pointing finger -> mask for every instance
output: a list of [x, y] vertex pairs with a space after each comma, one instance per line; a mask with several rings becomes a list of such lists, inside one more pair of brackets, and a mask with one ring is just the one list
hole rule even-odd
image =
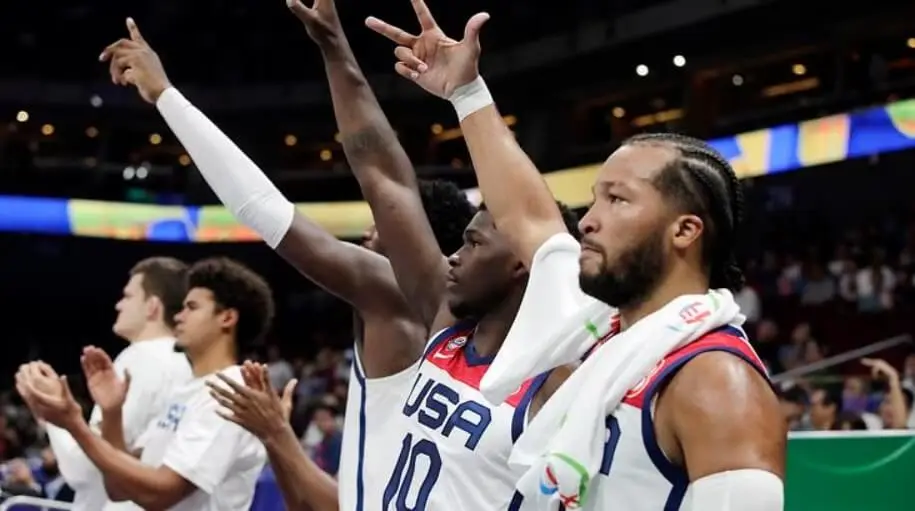
[[365, 22], [366, 26], [372, 30], [384, 36], [399, 45], [406, 46], [412, 46], [415, 42], [417, 37], [399, 28], [389, 24], [375, 17], [368, 17]]
[[126, 25], [132, 41], [139, 42], [146, 42], [142, 35], [138, 27], [133, 18], [129, 17], [126, 20]]

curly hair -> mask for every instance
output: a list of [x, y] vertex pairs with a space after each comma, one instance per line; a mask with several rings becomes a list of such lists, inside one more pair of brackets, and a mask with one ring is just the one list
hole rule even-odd
[[142, 276], [141, 286], [146, 296], [155, 296], [160, 300], [163, 306], [163, 321], [170, 328], [175, 328], [175, 316], [181, 311], [187, 291], [187, 284], [188, 266], [183, 262], [177, 259], [169, 257], [150, 257], [140, 261], [133, 266], [129, 272], [130, 277], [137, 275]]
[[221, 257], [205, 259], [194, 264], [190, 269], [188, 277], [188, 289], [203, 288], [211, 292], [219, 309], [235, 309], [238, 314], [236, 329], [236, 348], [242, 353], [263, 337], [268, 331], [273, 319], [275, 308], [271, 289], [261, 276], [239, 262]]
[[735, 247], [744, 208], [743, 189], [733, 168], [725, 158], [705, 142], [688, 136], [670, 133], [648, 133], [634, 136], [624, 141], [623, 145], [655, 144], [672, 147], [679, 156], [656, 177], [654, 185], [661, 193], [675, 201], [683, 210], [699, 216], [705, 225], [703, 249], [703, 260], [709, 272], [710, 288], [727, 288], [733, 291], [739, 290], [744, 284], [744, 278], [736, 260]]
[[476, 212], [476, 208], [471, 204], [466, 195], [459, 187], [450, 181], [438, 180], [418, 180], [418, 187], [423, 206], [442, 253], [448, 255], [457, 251], [463, 243], [463, 232]]
[[[568, 231], [576, 240], [580, 240], [581, 234], [578, 227], [579, 217], [575, 211], [563, 202], [557, 200], [556, 203], [565, 226]], [[481, 203], [479, 207], [479, 211], [487, 211], [487, 207], [485, 203]]]

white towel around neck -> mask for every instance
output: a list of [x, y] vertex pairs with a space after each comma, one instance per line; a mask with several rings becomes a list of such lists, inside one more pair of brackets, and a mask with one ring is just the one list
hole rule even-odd
[[[589, 356], [543, 406], [515, 444], [509, 462], [521, 474], [517, 487], [524, 498], [523, 509], [555, 509], [560, 498], [568, 510], [584, 505], [592, 479], [598, 474], [606, 434], [605, 418], [618, 406], [625, 394], [643, 378], [669, 353], [724, 325], [740, 326], [744, 320], [730, 292], [725, 290], [713, 290], [703, 295], [683, 295], [615, 336]], [[514, 324], [496, 359], [484, 378], [481, 387], [487, 398], [499, 402], [527, 378], [538, 372], [575, 361], [609, 331], [615, 311], [601, 302], [583, 299], [570, 288], [578, 288], [577, 274], [570, 262], [578, 263], [579, 246], [571, 236], [556, 235], [543, 245], [534, 257], [528, 291], [538, 293], [540, 300], [528, 300], [527, 294]], [[533, 301], [543, 304], [544, 291], [557, 299], [574, 300], [575, 312], [565, 303], [534, 306]], [[540, 285], [547, 283], [554, 287], [546, 290]]]

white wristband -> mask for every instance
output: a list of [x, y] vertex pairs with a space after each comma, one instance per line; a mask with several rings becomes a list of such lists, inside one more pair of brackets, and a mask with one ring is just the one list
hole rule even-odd
[[456, 88], [449, 99], [456, 111], [459, 121], [463, 121], [469, 115], [481, 109], [494, 103], [493, 99], [482, 77], [479, 74], [476, 79], [471, 82]]

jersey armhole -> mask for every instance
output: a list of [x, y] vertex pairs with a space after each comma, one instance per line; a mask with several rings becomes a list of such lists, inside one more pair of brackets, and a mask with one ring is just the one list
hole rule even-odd
[[548, 379], [553, 370], [549, 370], [535, 377], [531, 382], [521, 399], [513, 414], [511, 427], [512, 443], [514, 444], [524, 431], [524, 428], [529, 421], [529, 413], [530, 405], [534, 397], [539, 391]]
[[768, 374], [753, 358], [736, 348], [725, 346], [711, 346], [691, 353], [677, 360], [669, 366], [664, 368], [645, 393], [641, 412], [642, 418], [641, 423], [643, 444], [652, 463], [673, 487], [670, 499], [682, 499], [689, 483], [689, 478], [683, 467], [675, 465], [662, 450], [657, 440], [654, 425], [654, 410], [655, 400], [660, 390], [689, 362], [701, 354], [712, 352], [727, 352], [741, 359], [752, 367], [769, 382]]

